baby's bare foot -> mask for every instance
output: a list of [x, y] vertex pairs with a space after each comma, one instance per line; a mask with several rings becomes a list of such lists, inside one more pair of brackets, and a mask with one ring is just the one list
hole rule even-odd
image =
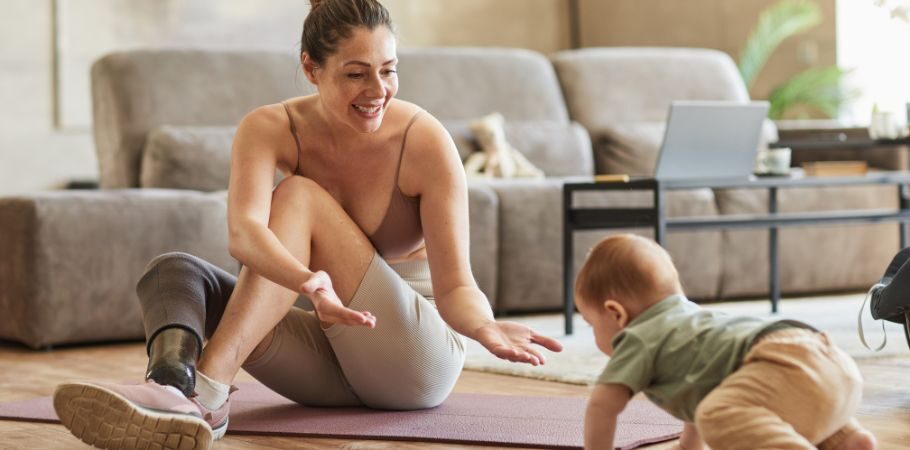
[[833, 450], [875, 450], [877, 447], [875, 438], [869, 430], [859, 429], [846, 437], [842, 443]]

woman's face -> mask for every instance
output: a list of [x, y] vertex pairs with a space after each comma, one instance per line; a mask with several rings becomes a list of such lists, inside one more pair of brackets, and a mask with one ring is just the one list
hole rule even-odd
[[[385, 111], [398, 89], [398, 81], [396, 69], [397, 61], [397, 49], [395, 35], [386, 26], [380, 26], [370, 30], [365, 27], [357, 27], [348, 39], [340, 42], [335, 53], [328, 57], [323, 66], [315, 67], [312, 72], [321, 100], [330, 119], [341, 122], [362, 133], [374, 132], [380, 127]], [[307, 67], [306, 60], [304, 64], [306, 71]]]

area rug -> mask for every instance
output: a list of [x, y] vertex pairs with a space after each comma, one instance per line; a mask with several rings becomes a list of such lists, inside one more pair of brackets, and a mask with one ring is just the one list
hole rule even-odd
[[[574, 335], [565, 336], [562, 314], [541, 315], [503, 318], [527, 324], [543, 334], [558, 338], [565, 348], [560, 354], [543, 351], [547, 359], [546, 364], [537, 367], [503, 361], [493, 356], [474, 341], [469, 340], [465, 369], [497, 373], [530, 378], [584, 385], [592, 383], [603, 369], [609, 359], [595, 347], [592, 328], [583, 321], [580, 314], [574, 314]], [[705, 308], [734, 314], [768, 318], [784, 318], [800, 320], [827, 332], [835, 343], [856, 359], [864, 359], [904, 355], [910, 357], [910, 351], [903, 335], [902, 327], [896, 323], [884, 322], [888, 338], [887, 344], [882, 351], [876, 352], [866, 349], [859, 339], [857, 332], [857, 316], [865, 294], [846, 295], [785, 299], [781, 301], [779, 314], [771, 315], [769, 300], [745, 301], [705, 304]], [[876, 347], [883, 339], [882, 322], [872, 321], [867, 308], [862, 316], [867, 342]]]
[[[453, 394], [440, 406], [432, 409], [415, 411], [381, 411], [362, 408], [307, 408], [285, 399], [259, 383], [240, 383], [240, 389], [232, 397], [232, 409], [228, 434], [252, 434], [432, 442], [560, 449], [579, 449], [583, 447], [583, 420], [586, 398], [538, 397], [474, 394]], [[616, 449], [629, 449], [677, 438], [682, 429], [682, 423], [645, 401], [633, 400], [620, 417], [616, 434]], [[49, 396], [35, 399], [0, 404], [0, 418], [44, 422], [58, 422]]]

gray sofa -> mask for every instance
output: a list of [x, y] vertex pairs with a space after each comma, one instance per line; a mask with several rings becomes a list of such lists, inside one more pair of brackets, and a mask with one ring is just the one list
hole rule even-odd
[[[293, 55], [257, 52], [154, 50], [110, 54], [93, 65], [94, 131], [100, 166], [101, 191], [53, 192], [0, 199], [0, 299], [0, 338], [18, 341], [35, 348], [58, 344], [142, 338], [143, 334], [133, 288], [147, 260], [169, 250], [189, 251], [235, 273], [238, 265], [227, 253], [225, 202], [231, 140], [238, 120], [257, 106], [312, 92]], [[561, 177], [607, 173], [649, 174], [661, 138], [667, 107], [673, 99], [748, 99], [730, 58], [717, 51], [687, 49], [596, 49], [558, 53], [551, 58], [519, 49], [401, 49], [399, 98], [417, 103], [439, 118], [450, 132], [463, 157], [476, 148], [467, 127], [470, 120], [497, 110], [506, 118], [507, 139], [548, 175], [545, 180], [494, 180], [469, 182], [471, 265], [480, 286], [498, 313], [553, 310], [561, 306]], [[784, 294], [866, 288], [877, 276], [897, 247], [896, 226], [877, 226], [788, 229], [781, 234]], [[767, 295], [767, 257], [761, 231], [671, 233], [667, 246], [679, 266], [684, 286], [693, 298], [710, 299]], [[672, 193], [667, 210], [671, 216], [730, 214], [763, 209], [762, 192], [699, 190]], [[873, 187], [844, 190], [807, 189], [781, 192], [781, 209], [814, 209], [853, 206], [894, 207], [896, 195]], [[579, 198], [581, 205], [643, 205], [650, 201], [646, 194], [618, 193]], [[583, 232], [576, 238], [576, 268], [602, 233]]]

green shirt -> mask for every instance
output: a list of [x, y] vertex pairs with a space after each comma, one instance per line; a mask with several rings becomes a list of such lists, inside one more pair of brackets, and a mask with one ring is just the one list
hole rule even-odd
[[597, 382], [603, 384], [619, 384], [627, 386], [633, 394], [642, 391], [655, 404], [679, 419], [689, 422], [694, 421], [694, 411], [699, 402], [728, 375], [736, 370], [756, 335], [773, 323], [758, 318], [729, 316], [722, 313], [705, 310], [682, 296], [674, 295], [663, 300], [645, 310], [612, 339], [614, 353]]

